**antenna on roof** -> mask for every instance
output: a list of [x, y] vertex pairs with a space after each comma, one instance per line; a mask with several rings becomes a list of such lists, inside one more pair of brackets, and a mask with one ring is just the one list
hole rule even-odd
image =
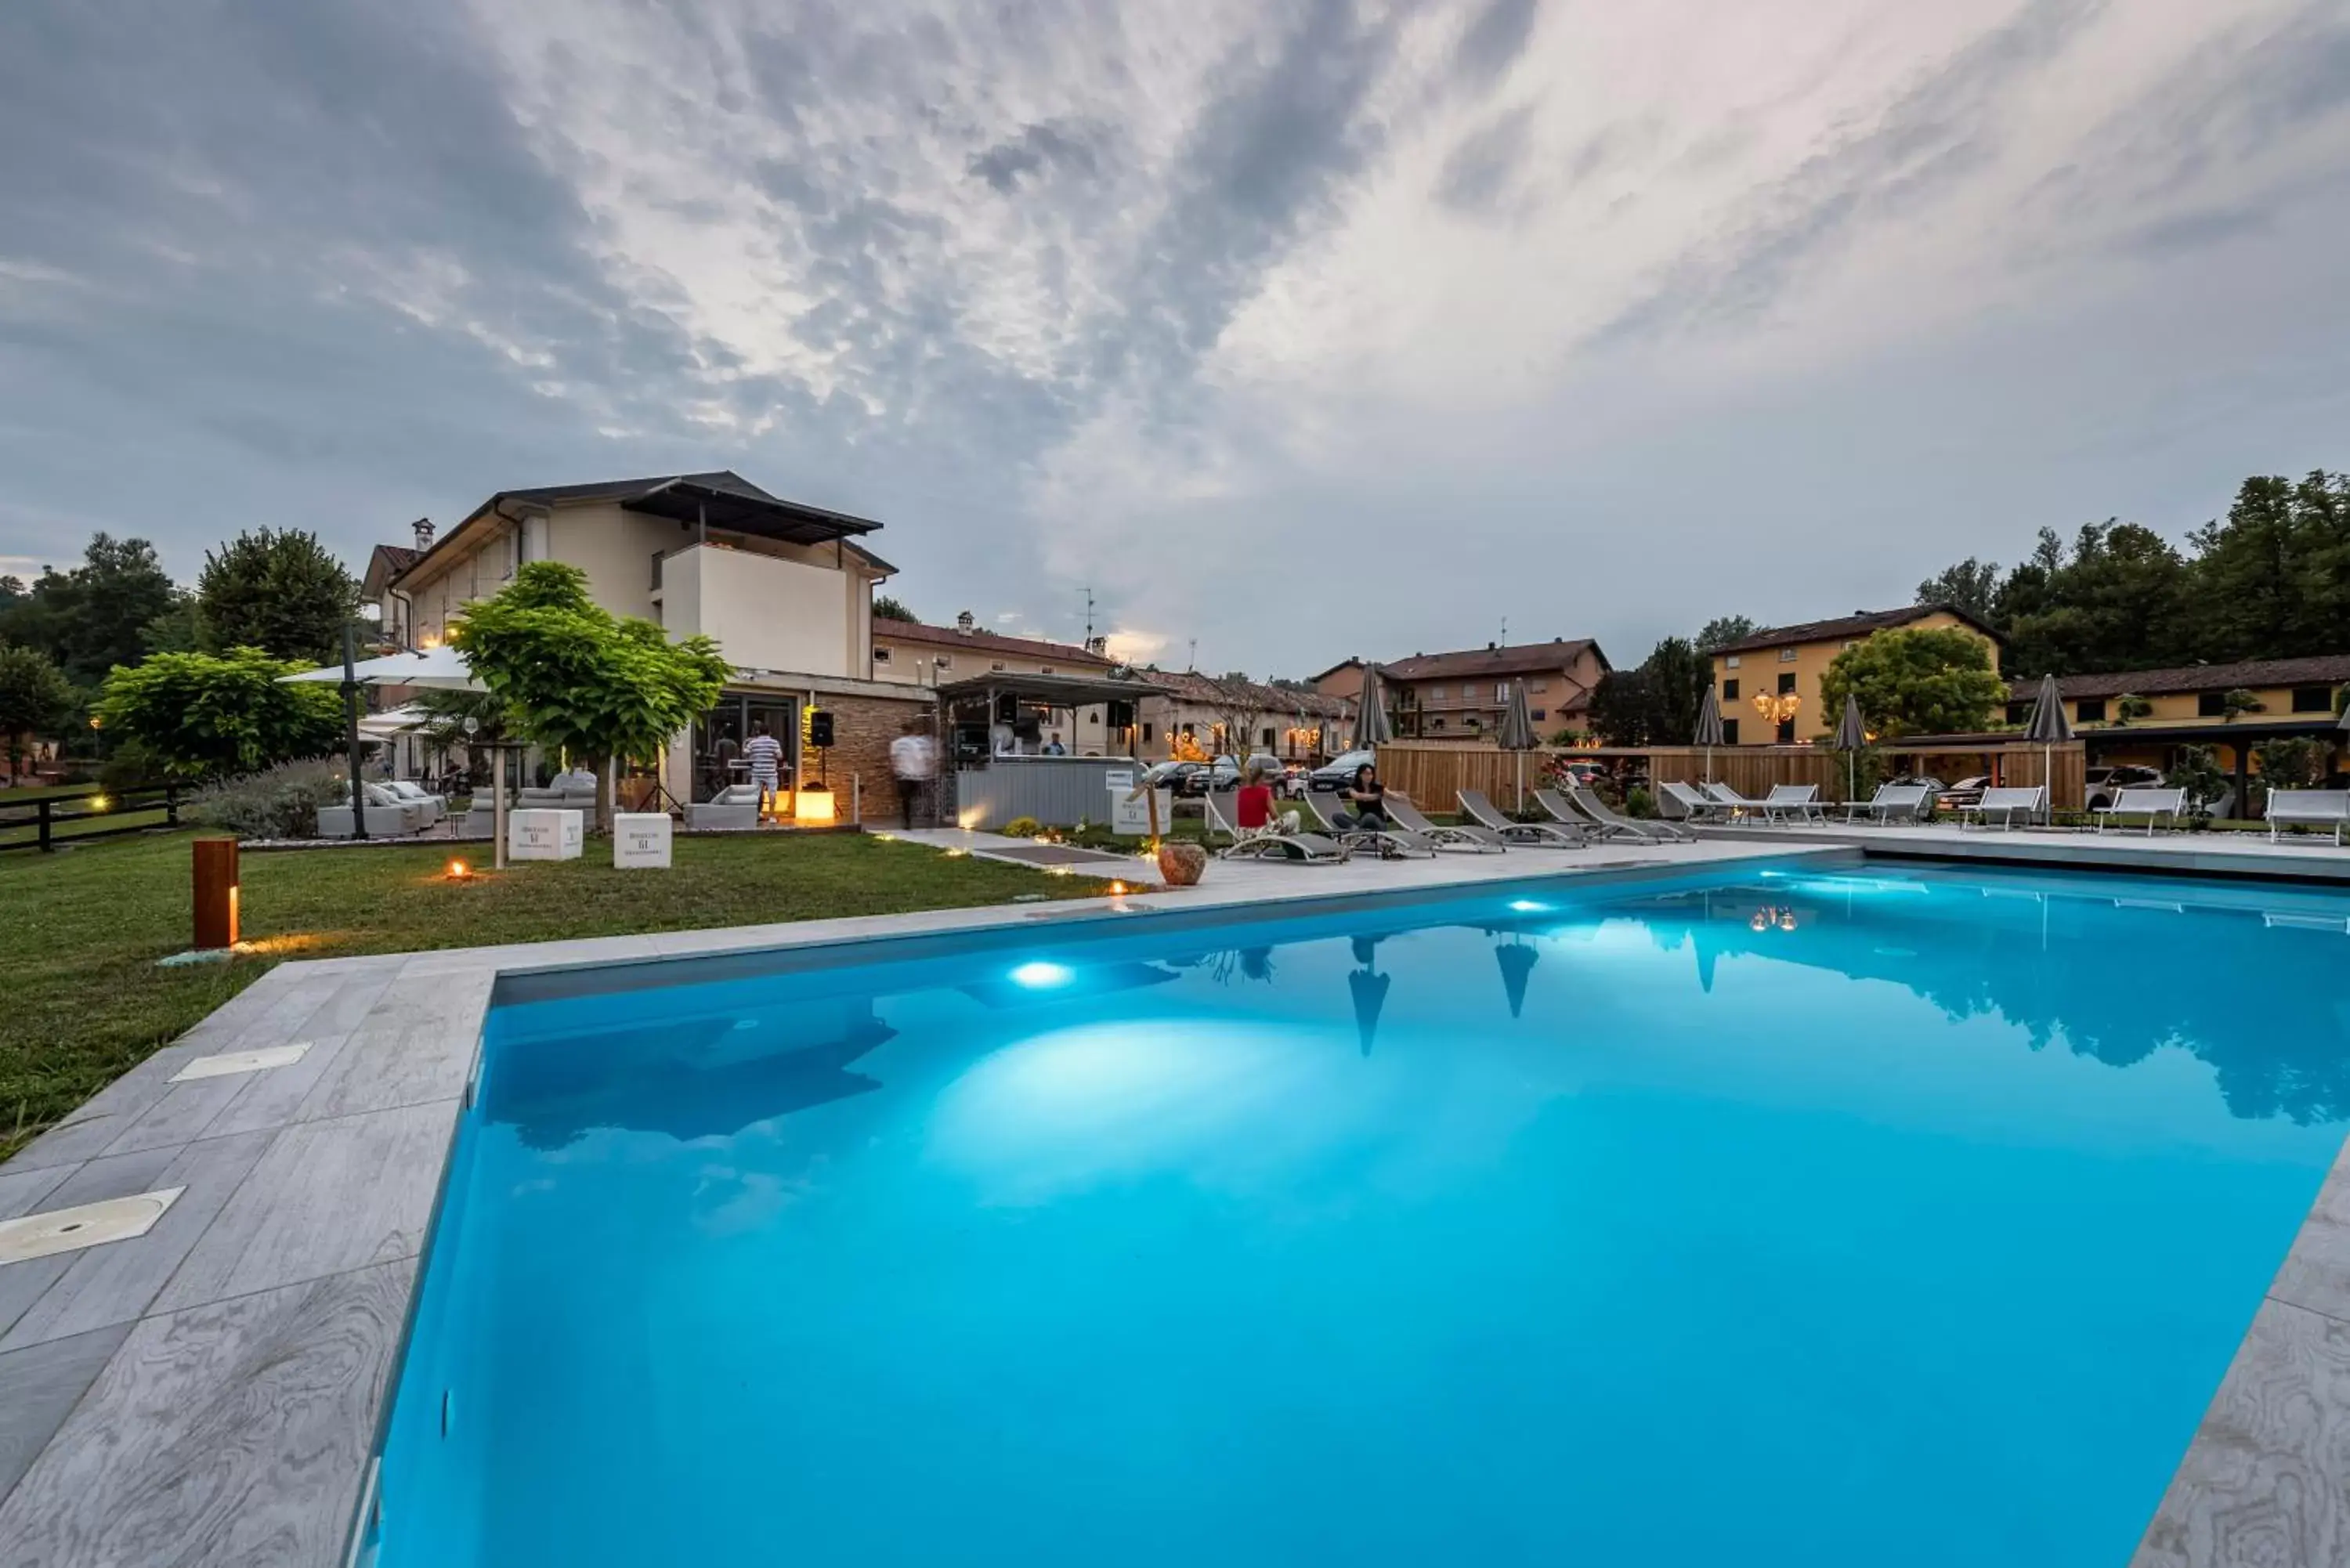
[[1086, 612], [1085, 619], [1086, 643], [1090, 648], [1095, 639], [1095, 620], [1096, 600], [1088, 585], [1083, 590]]
[[1196, 671], [1196, 655], [1197, 639], [1194, 637], [1189, 639], [1189, 649], [1187, 669]]
[[1505, 614], [1501, 618], [1500, 637], [1497, 646], [1507, 647], [1507, 618]]

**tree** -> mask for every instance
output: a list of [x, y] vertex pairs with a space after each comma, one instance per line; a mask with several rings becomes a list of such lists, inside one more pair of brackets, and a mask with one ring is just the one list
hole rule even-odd
[[1919, 583], [1916, 592], [1916, 602], [1921, 605], [1946, 604], [1957, 607], [1981, 619], [1989, 620], [1993, 613], [2001, 578], [1998, 565], [1971, 556]]
[[2137, 694], [2125, 692], [2119, 695], [2114, 701], [2115, 727], [2123, 727], [2138, 719], [2150, 716], [2154, 710], [2151, 701]]
[[874, 618], [917, 623], [920, 619], [903, 602], [893, 596], [885, 594], [875, 594], [871, 605], [871, 613]]
[[1715, 617], [1706, 623], [1695, 638], [1695, 646], [1700, 652], [1709, 653], [1752, 635], [1757, 628], [1752, 618], [1742, 615]]
[[1612, 670], [1603, 674], [1593, 692], [1588, 710], [1589, 723], [1605, 744], [1617, 747], [1645, 746], [1660, 738], [1652, 733], [1653, 711], [1648, 676], [1644, 668], [1628, 670]]
[[1711, 683], [1710, 664], [1686, 639], [1668, 638], [1656, 644], [1641, 667], [1648, 682], [1648, 697], [1651, 706], [1650, 730], [1656, 742], [1684, 745], [1693, 737], [1704, 693]]
[[276, 531], [265, 527], [247, 532], [207, 553], [195, 592], [201, 644], [208, 652], [240, 647], [256, 648], [279, 658], [303, 659], [315, 666], [338, 654], [343, 627], [356, 606], [359, 584], [312, 533], [295, 529]]
[[170, 610], [183, 597], [161, 567], [151, 543], [138, 539], [119, 540], [100, 532], [89, 540], [82, 564], [66, 574], [47, 568], [29, 592], [0, 616], [0, 637], [46, 651], [70, 680], [86, 687], [99, 683], [115, 665], [134, 665], [148, 649], [142, 628]]
[[1893, 739], [1911, 735], [1981, 732], [2007, 698], [2007, 686], [1992, 667], [1989, 645], [1970, 631], [1952, 628], [1883, 629], [1839, 653], [1823, 679], [1822, 733], [1832, 732], [1848, 694], [1856, 697], [1866, 726], [1881, 738]]
[[175, 778], [207, 778], [255, 772], [285, 761], [330, 754], [343, 734], [343, 704], [338, 688], [327, 683], [282, 683], [278, 677], [304, 669], [304, 663], [277, 660], [255, 649], [239, 649], [224, 655], [195, 653], [157, 654], [135, 666], [119, 667], [108, 676], [97, 716], [109, 732], [142, 743]]
[[2267, 788], [2301, 788], [2317, 784], [2322, 779], [2327, 761], [2326, 749], [2309, 737], [2280, 737], [2255, 747], [2251, 754], [2262, 783]]
[[650, 759], [715, 704], [731, 670], [713, 641], [699, 635], [671, 643], [658, 624], [637, 618], [616, 618], [589, 599], [585, 571], [567, 564], [542, 561], [525, 564], [499, 595], [470, 605], [451, 636], [480, 680], [505, 701], [517, 733], [598, 773], [598, 826], [608, 826], [612, 798], [604, 765], [616, 758]]
[[76, 704], [76, 692], [51, 659], [37, 649], [0, 645], [0, 741], [5, 741], [11, 784], [21, 782], [21, 762], [26, 744], [39, 734], [58, 734], [71, 720]]
[[2223, 721], [2230, 722], [2246, 713], [2265, 711], [2265, 704], [2255, 693], [2246, 689], [2237, 688], [2224, 693], [2221, 701]]
[[1220, 732], [1223, 749], [1244, 764], [1248, 756], [1260, 749], [1256, 733], [1267, 711], [1267, 693], [1249, 680], [1244, 673], [1231, 672], [1219, 679], [1205, 682], [1209, 689], [1208, 704]]
[[163, 613], [150, 620], [140, 630], [141, 641], [146, 653], [203, 651], [203, 642], [200, 616], [194, 599], [184, 597]]
[[2279, 475], [2246, 479], [2225, 519], [2209, 524], [2191, 537], [2197, 552], [2196, 652], [2213, 662], [2337, 651], [2350, 643], [2350, 475], [2317, 471], [2295, 483]]

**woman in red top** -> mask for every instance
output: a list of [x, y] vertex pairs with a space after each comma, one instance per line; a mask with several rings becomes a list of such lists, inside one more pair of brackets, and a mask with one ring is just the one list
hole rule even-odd
[[1238, 791], [1235, 801], [1235, 821], [1239, 829], [1245, 833], [1260, 832], [1271, 826], [1274, 819], [1274, 794], [1260, 768], [1252, 768]]

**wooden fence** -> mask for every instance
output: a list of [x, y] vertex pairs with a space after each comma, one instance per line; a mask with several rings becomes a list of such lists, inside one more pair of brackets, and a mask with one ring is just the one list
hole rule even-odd
[[[1584, 757], [1618, 767], [1633, 759], [1652, 781], [1721, 781], [1746, 796], [1760, 796], [1778, 784], [1817, 784], [1823, 800], [1840, 802], [1846, 798], [1846, 759], [1832, 749], [1794, 746], [1724, 746], [1707, 751], [1697, 747], [1541, 749], [1520, 754], [1493, 747], [1404, 740], [1378, 747], [1382, 779], [1426, 809], [1450, 810], [1459, 789], [1480, 789], [1506, 810], [1517, 805], [1521, 762], [1527, 793], [1543, 784], [1555, 760]], [[2054, 748], [2054, 778], [2047, 778], [2043, 748], [2019, 742], [1954, 743], [1920, 751], [1884, 748], [1885, 764], [1890, 769], [1928, 773], [1950, 784], [1962, 777], [1989, 774], [1997, 784], [2025, 787], [2051, 782], [2054, 809], [2078, 812], [2085, 805], [2085, 753], [2078, 741]]]
[[29, 801], [11, 801], [0, 791], [0, 851], [17, 848], [52, 849], [57, 843], [99, 838], [179, 826], [180, 798], [177, 786], [166, 784], [111, 793], [98, 785], [69, 793], [47, 794]]

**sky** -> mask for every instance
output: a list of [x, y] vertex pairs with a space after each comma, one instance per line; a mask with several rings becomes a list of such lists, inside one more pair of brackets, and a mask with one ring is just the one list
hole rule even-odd
[[449, 524], [495, 490], [729, 466], [778, 494], [879, 519], [896, 593], [924, 617], [1068, 639], [1093, 615], [1129, 657], [1263, 676], [1507, 639], [1595, 636], [1619, 665], [1721, 613], [1786, 622], [1908, 603], [1918, 580], [1960, 556], [2016, 560], [2039, 531], [2121, 515], [2184, 539], [2250, 474], [2348, 468], [2350, 0], [1189, 0], [1178, 6], [1052, 0], [582, 1], [18, 0], [0, 16], [0, 573], [75, 557], [92, 529], [151, 537], [184, 579], [213, 543], [252, 525], [311, 528], [356, 565], [421, 514]]

